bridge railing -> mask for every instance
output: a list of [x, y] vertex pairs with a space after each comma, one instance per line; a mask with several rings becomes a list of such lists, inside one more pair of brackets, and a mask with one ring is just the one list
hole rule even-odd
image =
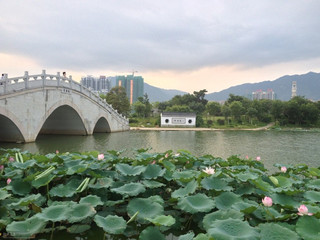
[[57, 75], [47, 74], [44, 69], [41, 74], [34, 75], [30, 75], [26, 70], [24, 76], [9, 78], [7, 74], [2, 75], [0, 81], [0, 96], [6, 95], [31, 89], [35, 89], [47, 87], [61, 87], [67, 94], [70, 90], [77, 91], [87, 96], [96, 102], [101, 106], [107, 110], [110, 114], [114, 114], [122, 123], [128, 125], [128, 119], [124, 116], [120, 114], [109, 104], [96, 93], [92, 91], [78, 82], [72, 80], [72, 76], [66, 77], [60, 75], [60, 72], [57, 72]]

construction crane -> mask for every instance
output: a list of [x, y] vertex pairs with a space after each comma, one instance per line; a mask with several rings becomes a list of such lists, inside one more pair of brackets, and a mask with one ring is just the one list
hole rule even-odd
[[132, 76], [134, 76], [134, 72], [135, 73], [139, 72], [135, 70], [132, 70]]

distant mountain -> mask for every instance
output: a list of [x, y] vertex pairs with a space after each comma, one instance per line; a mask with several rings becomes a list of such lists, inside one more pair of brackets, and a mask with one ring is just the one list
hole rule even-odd
[[286, 101], [290, 100], [291, 96], [292, 82], [296, 80], [297, 86], [297, 95], [306, 97], [307, 99], [316, 100], [320, 100], [320, 73], [308, 72], [310, 73], [299, 75], [287, 75], [279, 78], [273, 81], [265, 81], [258, 83], [248, 83], [231, 87], [222, 91], [218, 92], [211, 93], [206, 95], [206, 100], [221, 101], [228, 100], [229, 94], [233, 94], [248, 97], [255, 91], [260, 89], [264, 91], [268, 89], [273, 89], [277, 97], [277, 99]]
[[178, 95], [183, 95], [188, 93], [186, 92], [185, 92], [177, 90], [172, 90], [164, 89], [152, 86], [146, 83], [144, 83], [144, 92], [147, 93], [150, 102], [162, 102], [170, 100], [175, 96]]

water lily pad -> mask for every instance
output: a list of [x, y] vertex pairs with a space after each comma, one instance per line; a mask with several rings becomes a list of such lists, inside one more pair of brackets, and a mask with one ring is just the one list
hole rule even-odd
[[220, 178], [211, 176], [213, 177], [204, 178], [201, 182], [202, 186], [206, 189], [208, 190], [225, 191], [232, 191], [233, 189], [232, 187], [228, 186], [228, 182], [227, 182]]
[[222, 210], [226, 210], [232, 207], [233, 204], [240, 202], [242, 202], [242, 201], [241, 197], [231, 192], [223, 192], [223, 193], [219, 195], [219, 196], [215, 198], [216, 205], [218, 209]]
[[236, 219], [243, 220], [244, 215], [243, 213], [233, 209], [230, 209], [226, 210], [219, 210], [215, 212], [207, 214], [204, 218], [203, 221], [203, 225], [206, 230], [208, 230], [213, 222], [217, 220], [223, 220], [231, 218]]
[[180, 188], [176, 190], [173, 193], [172, 191], [171, 197], [174, 198], [180, 198], [190, 194], [193, 194], [197, 188], [198, 187], [198, 183], [194, 180], [190, 182], [185, 186], [187, 187], [181, 188]]
[[121, 234], [125, 231], [127, 224], [126, 226], [126, 221], [121, 217], [108, 215], [107, 217], [104, 217], [97, 215], [94, 218], [94, 220], [99, 227], [103, 228], [104, 231], [110, 234]]
[[256, 240], [260, 237], [259, 236], [258, 232], [246, 222], [236, 219], [228, 219], [224, 220], [217, 220], [213, 222], [208, 230], [208, 234], [214, 238], [215, 239], [228, 240], [226, 239], [239, 240]]
[[154, 239], [161, 240], [165, 240], [165, 236], [160, 232], [158, 228], [154, 227], [150, 227], [152, 226], [148, 227], [142, 231], [139, 237], [139, 240], [147, 240]]
[[79, 222], [89, 217], [91, 217], [96, 214], [96, 212], [94, 208], [89, 204], [85, 203], [80, 203], [75, 205], [71, 208], [69, 213], [70, 215], [68, 219], [68, 220], [70, 223]]
[[21, 222], [14, 221], [8, 225], [7, 224], [6, 230], [11, 236], [19, 238], [23, 237], [26, 238], [38, 233], [40, 233], [46, 225], [47, 222], [42, 219], [41, 219], [36, 216], [33, 217], [28, 219], [24, 221], [19, 221]]
[[143, 173], [143, 177], [146, 179], [154, 179], [160, 177], [164, 175], [166, 171], [166, 169], [160, 168], [162, 167], [156, 164], [149, 164], [146, 168], [145, 172]]
[[144, 180], [143, 179], [142, 184], [148, 188], [154, 189], [152, 188], [158, 188], [166, 185], [164, 184], [156, 181], [148, 180]]
[[139, 212], [137, 219], [139, 219], [143, 220], [147, 218], [155, 218], [155, 217], [163, 214], [163, 206], [157, 202], [154, 201], [148, 198], [135, 198], [129, 202], [128, 207], [127, 205], [127, 210], [130, 216], [132, 216], [137, 212]]
[[320, 220], [315, 217], [311, 216], [303, 216], [305, 217], [300, 217], [298, 221], [297, 220], [296, 229], [297, 233], [303, 238], [301, 239], [315, 240], [319, 240], [320, 232]]
[[304, 197], [314, 203], [316, 202], [320, 202], [320, 192], [316, 191], [308, 191], [304, 193]]
[[132, 166], [128, 164], [121, 163], [117, 163], [119, 164], [116, 164], [116, 168], [122, 175], [127, 176], [135, 176], [139, 175], [145, 171], [146, 167], [142, 166]]
[[272, 223], [266, 223], [264, 224], [260, 224], [259, 227], [261, 231], [260, 234], [260, 239], [263, 240], [272, 240], [276, 239], [287, 240], [296, 240], [300, 239], [298, 235], [293, 231], [292, 231], [287, 228], [283, 227], [278, 224]]
[[80, 199], [79, 203], [85, 203], [91, 205], [93, 207], [100, 206], [98, 205], [103, 205], [103, 201], [102, 203], [101, 198], [95, 195], [89, 195], [85, 197]]
[[145, 188], [141, 183], [129, 183], [117, 188], [112, 188], [111, 191], [122, 195], [135, 196], [139, 195], [141, 193], [145, 192], [146, 189]]
[[55, 206], [50, 206], [44, 209], [43, 209], [42, 213], [38, 214], [38, 217], [46, 221], [58, 222], [61, 221], [67, 220], [69, 217], [69, 210], [68, 206], [64, 205], [57, 205]]
[[196, 194], [196, 195], [180, 198], [178, 202], [178, 207], [184, 211], [187, 212], [194, 214], [194, 213], [203, 212], [207, 212], [211, 210], [215, 207], [215, 204], [213, 200], [204, 194]]
[[175, 218], [171, 217], [173, 216], [160, 215], [156, 217], [151, 219], [149, 218], [146, 219], [151, 222], [157, 226], [170, 226], [174, 224], [175, 224]]
[[193, 232], [191, 232], [180, 236], [178, 239], [179, 240], [192, 240], [195, 235]]

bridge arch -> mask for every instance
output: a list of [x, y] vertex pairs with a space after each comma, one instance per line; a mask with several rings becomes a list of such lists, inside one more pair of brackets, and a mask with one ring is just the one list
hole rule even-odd
[[81, 113], [77, 106], [76, 106], [70, 102], [63, 101], [59, 101], [56, 103], [46, 111], [46, 113], [38, 128], [37, 135], [44, 134], [53, 134], [74, 135], [88, 135], [88, 131], [84, 120]]
[[94, 125], [93, 133], [109, 133], [111, 132], [111, 128], [107, 120], [104, 116], [100, 116], [96, 122], [95, 127]]
[[0, 106], [0, 142], [25, 142], [25, 138], [26, 134], [25, 132], [22, 124], [16, 116], [9, 111], [4, 109]]

